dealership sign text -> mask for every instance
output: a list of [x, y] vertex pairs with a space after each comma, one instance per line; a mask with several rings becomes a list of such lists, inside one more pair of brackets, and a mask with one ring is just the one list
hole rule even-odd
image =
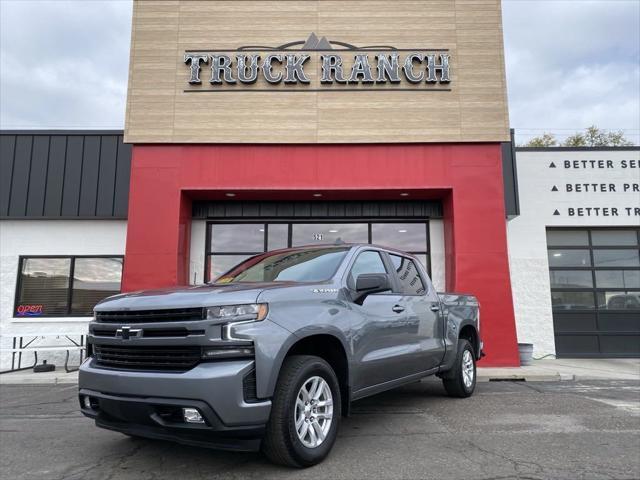
[[[450, 83], [449, 55], [443, 53], [435, 54], [409, 53], [403, 56], [396, 52], [371, 55], [364, 53], [355, 54], [348, 68], [344, 62], [341, 54], [320, 54], [321, 70], [321, 84], [351, 84], [398, 83], [405, 81], [413, 84], [424, 83]], [[286, 84], [309, 84], [311, 81], [304, 67], [311, 58], [308, 54], [278, 53], [270, 53], [263, 57], [258, 54], [236, 54], [234, 58], [226, 54], [195, 53], [187, 52], [184, 56], [184, 61], [190, 68], [189, 84], [202, 84], [201, 73], [203, 66], [210, 65], [210, 74], [208, 81], [213, 85], [242, 83], [253, 84], [261, 77], [269, 84], [278, 84], [282, 82]]]

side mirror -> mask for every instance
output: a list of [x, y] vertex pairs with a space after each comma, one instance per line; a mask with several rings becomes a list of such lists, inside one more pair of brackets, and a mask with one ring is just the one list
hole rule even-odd
[[357, 303], [362, 303], [367, 295], [386, 291], [391, 289], [391, 283], [388, 274], [373, 273], [371, 274], [360, 274], [356, 280], [356, 289], [357, 293], [355, 301]]

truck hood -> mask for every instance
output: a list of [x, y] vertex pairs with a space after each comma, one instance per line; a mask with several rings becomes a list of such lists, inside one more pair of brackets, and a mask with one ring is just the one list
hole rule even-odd
[[162, 289], [137, 291], [109, 297], [96, 305], [95, 311], [165, 309], [199, 307], [222, 305], [255, 303], [259, 295], [265, 290], [289, 287], [297, 284], [294, 282], [249, 282], [245, 283], [200, 285], [199, 286], [166, 288]]

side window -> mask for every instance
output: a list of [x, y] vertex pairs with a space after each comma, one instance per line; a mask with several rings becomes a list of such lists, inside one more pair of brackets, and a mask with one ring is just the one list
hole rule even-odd
[[357, 277], [361, 274], [376, 273], [388, 273], [386, 270], [379, 252], [373, 251], [366, 251], [359, 254], [352, 267], [348, 279], [348, 285], [350, 289], [355, 289]]
[[398, 276], [403, 293], [407, 295], [424, 295], [426, 291], [426, 288], [417, 268], [413, 260], [408, 258], [392, 254], [389, 254]]

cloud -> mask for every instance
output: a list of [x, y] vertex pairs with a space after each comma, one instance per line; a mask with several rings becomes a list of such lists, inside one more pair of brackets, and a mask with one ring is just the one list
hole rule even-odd
[[609, 129], [624, 130], [628, 138], [636, 142], [640, 141], [640, 3], [635, 0], [583, 1], [575, 0], [536, 1], [503, 1], [503, 17], [510, 116], [511, 123], [522, 142], [545, 131], [552, 131], [560, 138], [593, 124]]
[[124, 119], [129, 52], [132, 5], [130, 1], [5, 1], [0, 2], [0, 70], [1, 74], [0, 91], [0, 127], [5, 128], [122, 128]]
[[[522, 141], [545, 130], [554, 132], [561, 137], [592, 124], [611, 129], [625, 129], [628, 138], [640, 142], [640, 2], [633, 0], [590, 1], [586, 0], [503, 0], [503, 9], [508, 88], [511, 124], [519, 134], [518, 139]], [[0, 0], [0, 127], [5, 128], [123, 128], [124, 120], [132, 6], [130, 0], [54, 1]]]

